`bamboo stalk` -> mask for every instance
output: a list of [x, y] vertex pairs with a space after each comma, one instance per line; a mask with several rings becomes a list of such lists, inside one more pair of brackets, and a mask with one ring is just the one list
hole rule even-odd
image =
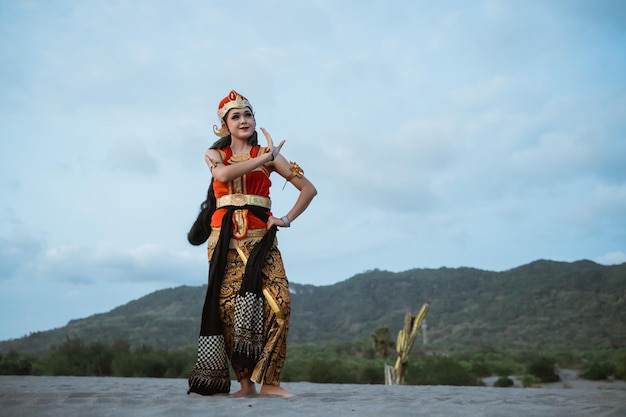
[[396, 384], [405, 384], [405, 375], [408, 364], [408, 357], [428, 311], [428, 304], [424, 304], [416, 317], [412, 317], [410, 312], [406, 312], [403, 329], [398, 334], [396, 349], [399, 354], [394, 368], [395, 370], [395, 374]]

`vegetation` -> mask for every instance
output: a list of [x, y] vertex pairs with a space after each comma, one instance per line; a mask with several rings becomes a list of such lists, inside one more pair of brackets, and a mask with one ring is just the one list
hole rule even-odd
[[531, 375], [527, 374], [522, 376], [522, 384], [524, 388], [528, 388], [539, 387], [540, 385], [540, 381], [538, 377]]
[[604, 361], [602, 362], [593, 362], [587, 365], [583, 374], [582, 373], [582, 377], [589, 380], [604, 380], [616, 374], [616, 364], [609, 362]]
[[34, 360], [31, 356], [24, 355], [14, 351], [12, 351], [6, 354], [0, 354], [0, 375], [30, 375], [34, 373], [33, 364]]
[[[465, 268], [415, 269], [397, 273], [375, 270], [366, 272], [330, 286], [319, 286], [291, 284], [292, 304], [289, 344], [313, 344], [322, 345], [336, 341], [349, 342], [370, 338], [379, 328], [387, 328], [391, 339], [386, 349], [393, 353], [393, 343], [407, 311], [414, 311], [425, 302], [429, 304], [427, 339], [432, 350], [451, 352], [475, 351], [487, 346], [503, 351], [545, 351], [569, 349], [588, 351], [626, 347], [626, 275], [626, 264], [605, 267], [585, 260], [573, 263], [539, 261], [508, 271], [494, 272]], [[70, 337], [78, 337], [86, 343], [110, 344], [117, 339], [126, 339], [133, 350], [147, 345], [156, 350], [176, 350], [192, 348], [196, 345], [206, 286], [176, 288], [160, 290], [108, 312], [70, 321], [65, 327], [31, 334], [23, 338], [0, 342], [0, 352], [14, 351], [36, 354], [46, 354]], [[380, 333], [379, 338], [381, 354], [385, 354], [385, 335]]]
[[320, 287], [294, 288], [292, 323], [294, 337], [290, 340], [300, 343], [314, 343], [320, 340], [352, 340], [372, 333], [374, 329], [385, 325], [394, 336], [402, 325], [405, 312], [414, 310], [425, 302], [431, 306], [427, 318], [429, 343], [435, 349], [464, 351], [490, 346], [503, 350], [538, 351], [573, 348], [578, 350], [611, 349], [626, 347], [626, 327], [620, 325], [626, 321], [626, 264], [615, 266], [603, 266], [587, 261], [569, 263], [538, 261], [515, 269], [498, 273], [467, 268], [416, 269], [398, 273], [373, 270], [332, 286]]
[[[591, 379], [626, 378], [626, 287], [626, 264], [605, 267], [586, 260], [572, 263], [538, 261], [508, 271], [494, 272], [465, 268], [416, 269], [398, 273], [372, 270], [331, 286], [291, 285], [292, 303], [288, 358], [282, 375], [284, 381], [298, 381], [377, 384], [384, 382], [384, 364], [396, 362], [395, 337], [402, 326], [406, 312], [428, 302], [427, 331], [422, 331], [408, 360], [406, 384], [481, 385], [481, 377], [500, 376], [504, 385], [513, 374], [521, 378], [523, 386], [530, 387], [558, 379], [558, 368], [580, 369], [583, 377]], [[87, 375], [185, 378], [195, 362], [197, 337], [206, 287], [182, 287], [157, 291], [106, 313], [71, 321], [63, 328], [34, 333], [23, 338], [0, 342], [0, 374], [27, 375]]]
[[[0, 375], [57, 375], [186, 378], [196, 359], [196, 349], [169, 350], [152, 348], [145, 346], [132, 349], [128, 341], [119, 339], [108, 345], [98, 343], [88, 344], [73, 336], [52, 350], [50, 354], [34, 355], [12, 352], [0, 355]], [[460, 354], [445, 355], [426, 351], [418, 346], [410, 357], [406, 385], [446, 385], [469, 386], [483, 385], [481, 378], [493, 375], [501, 375], [495, 386], [509, 386], [510, 375], [521, 376], [523, 387], [537, 386], [554, 376], [555, 366], [563, 366], [583, 368], [593, 358], [592, 364], [586, 369], [596, 369], [593, 363], [602, 364], [602, 369], [619, 369], [626, 357], [626, 350], [612, 351], [599, 351], [587, 353], [565, 352], [551, 353], [542, 355], [485, 350]], [[291, 346], [281, 379], [286, 382], [342, 383], [365, 384], [383, 384], [385, 359], [380, 357], [378, 349], [367, 339], [356, 343], [336, 342], [322, 346], [312, 344]], [[616, 371], [607, 377], [619, 377]]]
[[372, 335], [372, 340], [373, 346], [377, 353], [379, 357], [385, 359], [389, 357], [391, 350], [395, 348], [395, 344], [392, 339], [389, 331], [388, 327], [379, 327]]
[[528, 374], [532, 375], [538, 378], [540, 382], [548, 383], [560, 381], [560, 377], [556, 371], [555, 366], [556, 366], [555, 359], [547, 356], [539, 356], [532, 359], [527, 368]]
[[495, 387], [504, 387], [502, 388], [510, 387], [514, 385], [514, 381], [509, 377], [500, 377], [495, 381], [494, 386]]
[[615, 362], [616, 364], [615, 377], [619, 379], [626, 380], [626, 350], [624, 350], [620, 355]]
[[153, 377], [186, 377], [189, 371], [195, 362], [195, 351], [183, 350], [173, 352], [165, 350], [157, 350], [144, 346], [131, 351], [127, 341], [120, 339], [116, 340], [109, 346], [100, 343], [86, 344], [77, 337], [72, 337], [56, 348], [49, 355], [36, 356], [10, 352], [6, 354], [0, 354], [0, 375], [35, 375], [58, 376], [66, 375], [83, 376]]

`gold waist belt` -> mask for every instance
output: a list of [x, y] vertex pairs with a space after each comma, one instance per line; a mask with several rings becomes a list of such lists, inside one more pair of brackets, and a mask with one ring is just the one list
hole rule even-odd
[[[262, 239], [267, 231], [266, 229], [249, 229], [247, 232], [246, 237], [240, 240], [238, 240], [231, 238], [229, 244], [229, 249], [235, 249], [239, 246], [245, 246], [249, 244], [255, 244]], [[221, 228], [212, 228], [210, 236], [208, 240], [208, 247], [211, 252], [214, 249], [219, 239], [220, 232]]]
[[237, 206], [239, 207], [247, 205], [253, 205], [271, 209], [271, 200], [268, 198], [256, 195], [242, 194], [238, 193], [223, 196], [216, 199], [216, 208], [220, 208], [226, 206]]

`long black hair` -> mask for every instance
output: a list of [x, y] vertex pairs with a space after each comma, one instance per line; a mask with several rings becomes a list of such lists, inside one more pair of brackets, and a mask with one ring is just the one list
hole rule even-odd
[[200, 211], [195, 221], [187, 234], [188, 241], [193, 245], [197, 246], [202, 244], [207, 241], [211, 232], [211, 228], [210, 225], [212, 216], [216, 208], [216, 200], [213, 188], [213, 179], [211, 179], [206, 198], [200, 207]]

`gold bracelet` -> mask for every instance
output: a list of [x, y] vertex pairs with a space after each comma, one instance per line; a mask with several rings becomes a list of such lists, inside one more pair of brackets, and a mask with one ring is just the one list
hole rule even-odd
[[290, 181], [295, 177], [301, 178], [304, 174], [303, 170], [296, 162], [290, 161], [290, 165], [291, 173], [285, 180]]

